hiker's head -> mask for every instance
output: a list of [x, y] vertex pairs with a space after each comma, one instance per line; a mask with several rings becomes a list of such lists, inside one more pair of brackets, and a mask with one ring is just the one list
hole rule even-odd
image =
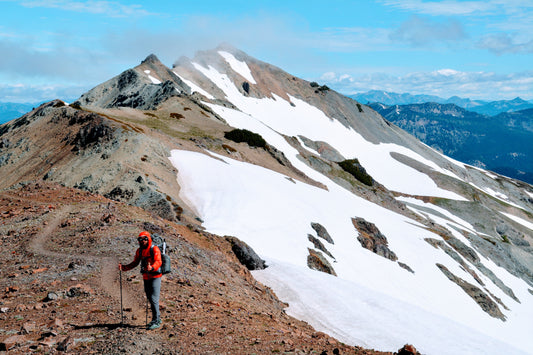
[[151, 238], [150, 233], [146, 231], [142, 231], [139, 235], [137, 239], [139, 243], [142, 247], [146, 247], [150, 244], [151, 240]]

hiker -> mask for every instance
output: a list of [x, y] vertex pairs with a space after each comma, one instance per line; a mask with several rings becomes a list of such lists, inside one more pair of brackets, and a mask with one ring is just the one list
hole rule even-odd
[[129, 264], [123, 266], [120, 262], [118, 266], [119, 270], [126, 271], [131, 270], [141, 263], [141, 272], [143, 276], [144, 288], [147, 298], [150, 303], [152, 314], [152, 321], [147, 325], [147, 329], [151, 330], [161, 327], [161, 321], [159, 307], [159, 303], [161, 284], [161, 278], [162, 274], [160, 269], [162, 264], [161, 251], [157, 245], [152, 245], [152, 239], [150, 233], [146, 231], [142, 231], [137, 238], [139, 246], [135, 254], [134, 260]]

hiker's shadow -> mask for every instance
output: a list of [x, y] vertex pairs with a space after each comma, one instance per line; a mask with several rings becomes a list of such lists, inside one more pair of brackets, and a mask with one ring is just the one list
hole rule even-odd
[[130, 324], [112, 323], [104, 323], [103, 324], [99, 324], [77, 325], [73, 325], [75, 330], [83, 329], [104, 328], [108, 329], [109, 330], [113, 330], [118, 328], [139, 329], [145, 329], [147, 325], [134, 325]]

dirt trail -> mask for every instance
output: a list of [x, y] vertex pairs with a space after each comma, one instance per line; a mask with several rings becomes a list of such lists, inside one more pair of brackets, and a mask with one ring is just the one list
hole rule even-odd
[[[119, 302], [121, 297], [120, 273], [118, 269], [118, 260], [113, 257], [105, 257], [93, 256], [85, 254], [66, 254], [49, 250], [45, 247], [47, 239], [52, 234], [74, 209], [73, 205], [66, 205], [53, 212], [53, 217], [48, 223], [45, 228], [32, 239], [30, 243], [30, 250], [36, 254], [61, 259], [63, 263], [65, 258], [80, 259], [97, 264], [101, 271], [100, 284], [104, 291]], [[146, 316], [145, 311], [145, 306], [140, 300], [138, 296], [142, 291], [138, 290], [132, 290], [126, 282], [124, 273], [122, 273], [122, 303], [123, 309], [131, 309], [131, 312], [124, 312], [124, 323], [131, 323], [125, 319], [133, 313], [133, 318], [144, 324]]]
[[[53, 231], [57, 229], [62, 220], [73, 210], [73, 206], [69, 205], [66, 205], [54, 213], [54, 217], [46, 226], [42, 231], [43, 232], [37, 234], [34, 239], [30, 243], [30, 250], [36, 254], [59, 258], [63, 258], [66, 256], [64, 254], [47, 250], [44, 246], [46, 239], [51, 235]], [[79, 258], [87, 259], [87, 256], [81, 256], [80, 254]]]

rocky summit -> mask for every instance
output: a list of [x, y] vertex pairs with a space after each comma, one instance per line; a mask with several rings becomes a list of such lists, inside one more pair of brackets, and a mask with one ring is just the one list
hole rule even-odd
[[[169, 69], [152, 54], [136, 66], [91, 89], [70, 105], [58, 99], [44, 104], [21, 117], [0, 126], [0, 235], [3, 241], [0, 349], [23, 353], [54, 350], [81, 353], [280, 353], [367, 354], [386, 352], [442, 354], [479, 353], [531, 354], [533, 303], [533, 186], [456, 161], [425, 145], [365, 105], [344, 96], [319, 83], [305, 81], [231, 47], [223, 46], [178, 61]], [[133, 258], [136, 236], [143, 229], [166, 236], [174, 271], [163, 279], [162, 303], [163, 325], [159, 331], [144, 331], [146, 308], [140, 275], [133, 271], [120, 275], [116, 266]]]

